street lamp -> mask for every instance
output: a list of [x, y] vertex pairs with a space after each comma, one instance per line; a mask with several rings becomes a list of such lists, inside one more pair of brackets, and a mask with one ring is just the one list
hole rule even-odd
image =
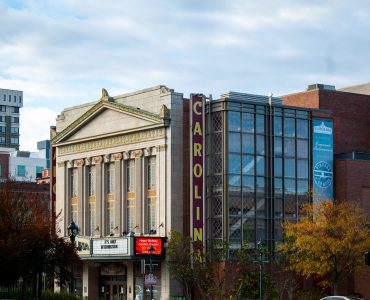
[[[155, 247], [154, 249], [153, 245], [150, 245], [149, 249], [148, 249], [150, 253], [149, 258], [150, 256], [150, 273], [151, 275], [153, 270], [152, 267], [152, 254], [154, 250], [155, 252]], [[153, 286], [151, 283], [150, 288], [150, 300], [153, 300]]]
[[[72, 221], [68, 227], [67, 227], [70, 240], [73, 247], [75, 246], [75, 239], [79, 232], [79, 228], [78, 227], [73, 220]], [[71, 279], [70, 292], [73, 293], [74, 293], [74, 275], [73, 262], [71, 265]]]
[[259, 295], [259, 299], [262, 300], [263, 293], [262, 292], [263, 285], [262, 276], [262, 270], [263, 262], [262, 258], [263, 254], [263, 242], [260, 240], [257, 244], [257, 248], [259, 255], [259, 261], [258, 259], [259, 265], [259, 273], [260, 271], [259, 278], [259, 288], [260, 292]]

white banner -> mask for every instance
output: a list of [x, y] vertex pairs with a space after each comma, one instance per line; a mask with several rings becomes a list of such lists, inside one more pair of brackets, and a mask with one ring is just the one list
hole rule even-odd
[[93, 239], [92, 242], [92, 255], [95, 256], [115, 255], [118, 256], [124, 255], [128, 255], [128, 239], [126, 238], [105, 238], [103, 239]]

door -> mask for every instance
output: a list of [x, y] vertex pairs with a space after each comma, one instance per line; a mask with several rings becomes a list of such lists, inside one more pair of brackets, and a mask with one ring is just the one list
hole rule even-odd
[[126, 294], [126, 282], [110, 281], [106, 282], [105, 281], [104, 287], [105, 285], [105, 299], [108, 300], [125, 300], [127, 299]]

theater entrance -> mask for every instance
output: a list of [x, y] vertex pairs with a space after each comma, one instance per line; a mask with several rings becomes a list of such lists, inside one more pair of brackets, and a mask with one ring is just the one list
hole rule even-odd
[[100, 274], [100, 297], [106, 300], [127, 300], [127, 283], [126, 270], [126, 266], [119, 264], [102, 264]]

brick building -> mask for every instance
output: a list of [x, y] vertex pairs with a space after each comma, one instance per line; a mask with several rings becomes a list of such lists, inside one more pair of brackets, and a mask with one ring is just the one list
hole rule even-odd
[[[354, 201], [358, 203], [370, 214], [370, 120], [369, 116], [370, 108], [370, 83], [336, 90], [334, 86], [318, 84], [310, 85], [306, 91], [292, 94], [281, 97], [284, 104], [304, 107], [309, 108], [317, 108], [331, 111], [333, 116], [334, 126], [334, 154], [335, 160], [334, 167], [334, 195], [336, 200], [345, 201]], [[370, 299], [370, 287], [368, 283], [370, 280], [370, 267], [364, 266], [361, 274], [348, 282], [347, 289], [344, 293], [359, 293]]]

